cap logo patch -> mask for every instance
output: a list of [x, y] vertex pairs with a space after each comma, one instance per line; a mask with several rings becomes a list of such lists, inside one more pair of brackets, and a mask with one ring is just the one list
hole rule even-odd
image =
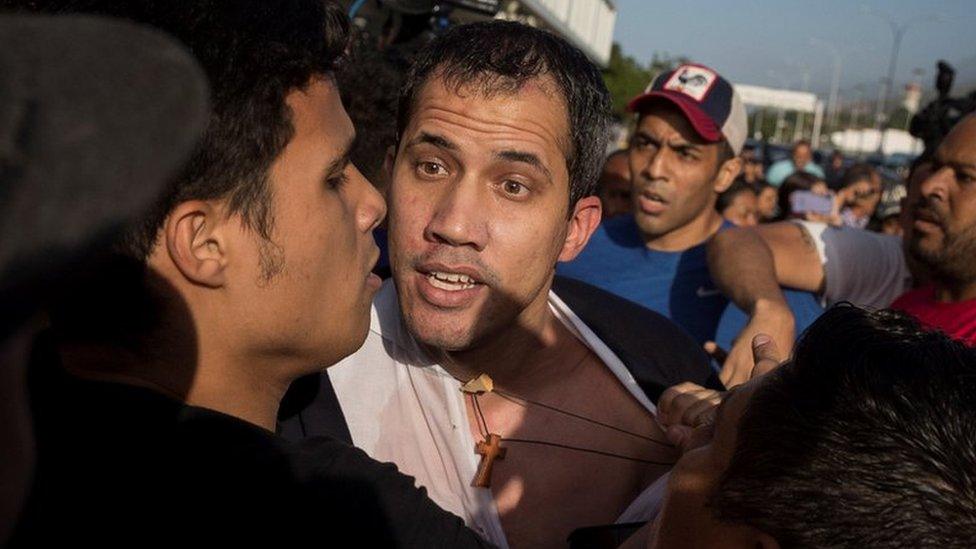
[[664, 85], [663, 89], [682, 93], [692, 98], [697, 102], [701, 102], [707, 94], [717, 79], [717, 74], [709, 69], [702, 67], [689, 65], [685, 65], [678, 68]]

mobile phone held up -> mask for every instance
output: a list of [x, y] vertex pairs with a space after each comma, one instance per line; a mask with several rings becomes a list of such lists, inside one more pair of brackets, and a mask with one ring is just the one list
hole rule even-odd
[[800, 214], [811, 213], [825, 215], [830, 215], [833, 210], [833, 197], [830, 195], [822, 195], [814, 193], [810, 191], [795, 191], [790, 196], [790, 201], [791, 209], [794, 214]]

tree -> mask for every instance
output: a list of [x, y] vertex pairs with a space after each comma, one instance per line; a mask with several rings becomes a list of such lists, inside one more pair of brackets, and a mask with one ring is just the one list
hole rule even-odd
[[626, 106], [629, 101], [643, 91], [656, 75], [671, 69], [688, 60], [683, 57], [672, 57], [667, 54], [654, 53], [651, 62], [645, 67], [633, 57], [624, 54], [618, 43], [613, 43], [610, 58], [607, 69], [603, 73], [604, 81], [612, 97], [614, 115], [622, 120], [626, 120], [627, 113]]

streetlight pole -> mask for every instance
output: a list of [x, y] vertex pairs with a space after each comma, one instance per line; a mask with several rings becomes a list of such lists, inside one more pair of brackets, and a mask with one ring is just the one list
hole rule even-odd
[[841, 75], [843, 58], [839, 50], [832, 44], [818, 38], [811, 38], [811, 45], [820, 45], [828, 49], [832, 54], [834, 58], [834, 62], [830, 94], [828, 100], [828, 121], [831, 128], [836, 130], [836, 122], [840, 79]]
[[886, 14], [864, 8], [865, 13], [879, 17], [889, 25], [893, 35], [893, 40], [887, 77], [882, 84], [882, 93], [878, 95], [880, 100], [876, 110], [876, 125], [879, 135], [878, 153], [882, 153], [885, 140], [884, 131], [887, 120], [886, 115], [891, 93], [894, 83], [896, 67], [902, 39], [906, 31], [912, 24], [923, 21], [930, 21], [938, 19], [930, 16], [907, 21], [901, 24], [896, 23], [893, 18]]

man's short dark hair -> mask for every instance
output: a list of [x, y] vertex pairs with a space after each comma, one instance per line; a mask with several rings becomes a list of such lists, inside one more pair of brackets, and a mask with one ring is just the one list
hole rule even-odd
[[156, 290], [163, 285], [146, 283], [145, 277], [158, 278], [144, 268], [164, 219], [178, 203], [189, 200], [226, 199], [229, 205], [267, 245], [261, 253], [262, 272], [269, 278], [277, 271], [279, 257], [272, 249], [273, 209], [268, 170], [293, 136], [292, 114], [284, 99], [292, 90], [304, 88], [314, 77], [329, 77], [343, 58], [348, 35], [348, 19], [338, 5], [322, 0], [200, 0], [192, 2], [161, 0], [25, 0], [20, 6], [30, 11], [91, 13], [119, 17], [161, 29], [181, 41], [194, 54], [208, 77], [211, 91], [211, 113], [207, 128], [185, 168], [168, 186], [163, 196], [109, 257], [100, 257], [73, 274], [75, 291], [67, 291], [53, 299], [51, 317], [62, 337], [87, 341], [102, 340], [151, 353], [153, 345], [142, 345], [142, 337], [155, 331], [165, 306], [180, 308], [179, 300], [163, 300]]
[[792, 150], [795, 151], [801, 147], [813, 148], [810, 141], [805, 139], [800, 139], [793, 144]]
[[757, 192], [755, 187], [740, 177], [735, 179], [727, 189], [718, 195], [715, 206], [717, 211], [721, 213], [729, 207], [730, 207], [736, 196], [742, 193], [750, 193], [755, 196]]
[[330, 75], [343, 55], [348, 37], [348, 19], [338, 5], [322, 0], [199, 0], [192, 2], [174, 2], [166, 0], [37, 0], [20, 2], [32, 10], [93, 13], [125, 18], [161, 29], [177, 38], [191, 50], [203, 67], [210, 83], [212, 113], [206, 132], [184, 170], [172, 183], [158, 205], [122, 244], [124, 253], [144, 260], [152, 249], [162, 222], [175, 205], [186, 200], [227, 198], [231, 212], [240, 213], [248, 226], [266, 240], [270, 239], [273, 221], [267, 170], [291, 138], [294, 130], [285, 98], [291, 90], [304, 88], [313, 77]]
[[612, 122], [610, 96], [598, 69], [582, 52], [554, 34], [518, 23], [495, 20], [453, 27], [420, 51], [407, 77], [398, 101], [397, 134], [401, 137], [412, 115], [416, 97], [427, 82], [436, 77], [459, 90], [473, 85], [485, 97], [517, 93], [526, 83], [538, 78], [552, 78], [567, 105], [568, 125], [570, 133], [566, 160], [570, 181], [570, 205], [575, 204], [580, 198], [595, 194], [597, 181], [603, 165]]
[[740, 422], [734, 455], [709, 503], [719, 520], [750, 525], [774, 537], [782, 547], [972, 547], [976, 542], [976, 351], [935, 331], [924, 331], [909, 317], [889, 311], [869, 312], [843, 304], [826, 312], [799, 341], [793, 362], [780, 367], [767, 382], [756, 389]]

